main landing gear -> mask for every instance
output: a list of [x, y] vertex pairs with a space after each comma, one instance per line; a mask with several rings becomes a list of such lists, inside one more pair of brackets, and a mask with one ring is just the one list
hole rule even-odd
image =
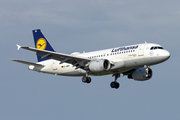
[[118, 74], [113, 74], [114, 77], [115, 75], [115, 81], [111, 82], [111, 85], [110, 83], [111, 88], [113, 88], [118, 89], [120, 85], [117, 81], [117, 80], [120, 76], [119, 72]]
[[[113, 88], [118, 89], [120, 85], [117, 81], [117, 80], [120, 76], [120, 73], [116, 74], [113, 74], [114, 77], [115, 75], [115, 80], [113, 82], [112, 81], [110, 85], [112, 89]], [[90, 83], [91, 82], [91, 78], [87, 76], [89, 75], [87, 73], [85, 77], [84, 75], [82, 78], [82, 82], [85, 83]]]
[[82, 78], [82, 82], [85, 83], [90, 83], [91, 82], [91, 78], [87, 76], [83, 76]]
[[86, 74], [87, 75], [82, 77], [82, 82], [85, 83], [90, 83], [91, 82], [91, 78], [87, 76], [89, 75], [88, 74], [89, 72], [87, 70]]

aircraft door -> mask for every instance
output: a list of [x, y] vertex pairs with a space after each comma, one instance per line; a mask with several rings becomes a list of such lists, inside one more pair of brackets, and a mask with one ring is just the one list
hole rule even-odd
[[139, 45], [138, 54], [138, 56], [144, 56], [144, 51], [145, 45]]

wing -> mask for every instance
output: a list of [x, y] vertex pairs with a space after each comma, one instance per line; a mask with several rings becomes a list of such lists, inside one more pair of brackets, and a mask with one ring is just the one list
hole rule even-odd
[[78, 68], [83, 68], [83, 70], [85, 66], [88, 62], [92, 61], [90, 59], [82, 57], [79, 57], [71, 55], [64, 54], [51, 51], [46, 50], [42, 50], [30, 47], [28, 47], [24, 46], [24, 47], [17, 45], [19, 50], [20, 48], [28, 50], [35, 52], [36, 52], [37, 55], [41, 56], [41, 59], [48, 58], [56, 60], [61, 61], [60, 64], [64, 63], [64, 62], [74, 65], [72, 66], [76, 66]]

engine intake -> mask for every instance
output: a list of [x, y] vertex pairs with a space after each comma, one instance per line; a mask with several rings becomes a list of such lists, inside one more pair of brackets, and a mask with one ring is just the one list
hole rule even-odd
[[97, 60], [90, 62], [89, 67], [90, 71], [95, 72], [101, 72], [106, 71], [110, 69], [110, 64], [109, 60], [104, 59], [102, 60]]
[[152, 76], [152, 71], [149, 67], [147, 71], [146, 72], [146, 68], [143, 67], [141, 68], [136, 69], [133, 73], [132, 71], [132, 74], [128, 75], [129, 80], [130, 79], [133, 79], [139, 81], [144, 81], [149, 80]]

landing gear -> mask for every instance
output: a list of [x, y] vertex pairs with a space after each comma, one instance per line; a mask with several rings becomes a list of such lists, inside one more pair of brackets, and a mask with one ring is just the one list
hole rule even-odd
[[86, 76], [83, 76], [82, 78], [82, 82], [85, 83], [90, 83], [91, 82], [91, 78], [89, 77], [88, 76], [89, 71], [86, 71]]
[[117, 81], [117, 80], [120, 76], [119, 72], [118, 74], [113, 74], [114, 77], [115, 75], [115, 81], [111, 82], [111, 85], [110, 83], [111, 88], [113, 88], [118, 89], [120, 85]]
[[150, 77], [152, 75], [148, 73], [150, 73], [150, 69], [148, 65], [144, 65], [144, 67], [146, 70], [146, 77]]
[[112, 88], [118, 89], [120, 85], [118, 82], [111, 82], [110, 87], [111, 85], [111, 89]]
[[83, 76], [82, 78], [82, 82], [85, 83], [90, 83], [91, 82], [91, 78], [89, 77]]
[[[116, 74], [113, 74], [114, 77], [115, 75], [115, 80], [113, 82], [112, 81], [110, 85], [112, 89], [113, 88], [117, 89], [121, 86], [120, 85], [117, 81], [117, 80], [120, 76], [120, 73]], [[82, 82], [85, 83], [90, 83], [91, 82], [91, 78], [88, 76], [88, 72], [85, 74], [87, 75], [82, 77]]]

